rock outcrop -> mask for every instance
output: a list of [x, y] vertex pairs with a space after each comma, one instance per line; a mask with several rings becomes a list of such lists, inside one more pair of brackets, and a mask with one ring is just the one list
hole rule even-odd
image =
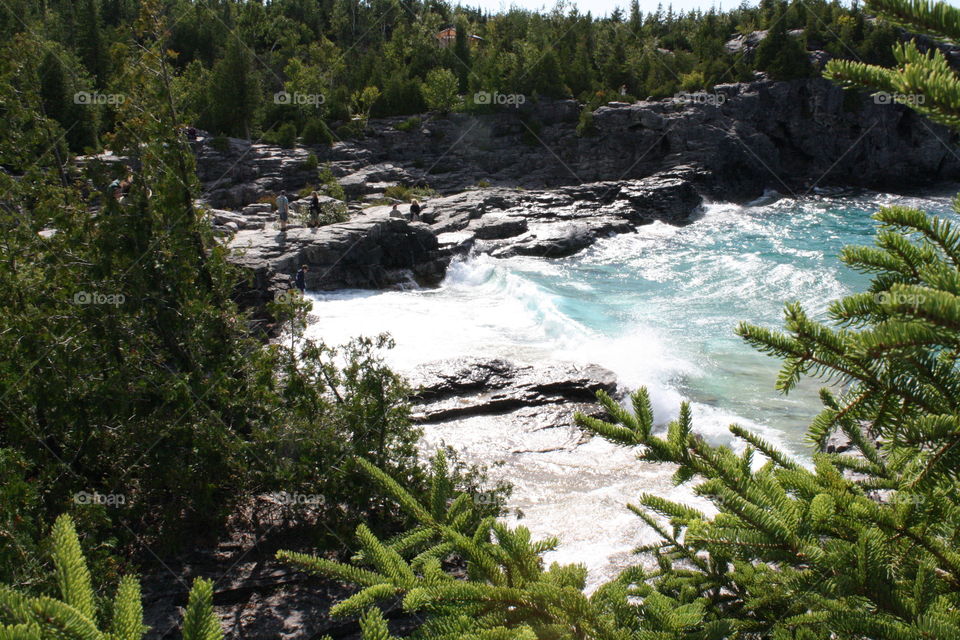
[[[290, 505], [281, 495], [266, 494], [255, 497], [229, 520], [226, 538], [214, 549], [192, 552], [181, 558], [168, 558], [146, 573], [143, 583], [145, 622], [151, 627], [147, 640], [165, 640], [180, 637], [180, 625], [190, 583], [199, 576], [214, 579], [214, 606], [228, 640], [307, 640], [328, 635], [338, 640], [353, 640], [361, 637], [357, 621], [330, 618], [330, 608], [356, 591], [346, 584], [316, 577], [276, 561], [273, 554], [280, 548], [309, 551], [310, 527], [322, 527], [321, 515], [307, 507]], [[504, 440], [516, 440], [518, 454], [554, 451], [565, 442], [578, 442], [586, 437], [572, 424], [575, 410], [598, 416], [602, 413], [593, 395], [600, 389], [615, 395], [618, 387], [613, 373], [594, 365], [556, 364], [537, 368], [496, 359], [465, 358], [423, 365], [411, 380], [418, 390], [414, 399], [414, 419], [424, 424], [443, 424], [444, 428], [469, 428], [473, 419], [496, 420]], [[406, 635], [421, 622], [417, 617], [404, 613], [398, 601], [384, 610], [393, 634]], [[457, 566], [448, 568], [456, 574]]]
[[326, 290], [345, 288], [380, 288], [439, 284], [450, 258], [440, 251], [436, 235], [424, 224], [388, 218], [384, 215], [364, 214], [351, 221], [316, 228], [294, 227], [283, 233], [269, 225], [266, 229], [240, 230], [229, 242], [230, 260], [249, 272], [249, 280], [236, 297], [242, 306], [261, 309], [279, 293], [291, 289], [293, 276], [303, 263], [310, 267], [306, 280], [307, 289]]
[[285, 150], [233, 139], [219, 151], [204, 143], [198, 153], [198, 169], [210, 206], [235, 209], [281, 189], [292, 191], [317, 181], [305, 160], [309, 150], [330, 167], [352, 197], [379, 192], [391, 184], [427, 185], [447, 195], [478, 185], [541, 189], [595, 182], [634, 180], [682, 166], [695, 167], [696, 187], [714, 199], [744, 201], [760, 196], [766, 187], [786, 192], [815, 184], [895, 189], [960, 178], [960, 160], [955, 152], [957, 136], [899, 104], [877, 104], [865, 94], [847, 93], [825, 79], [817, 78], [784, 82], [761, 81], [718, 86], [713, 93], [631, 104], [613, 102], [594, 111], [594, 134], [581, 137], [575, 131], [581, 106], [574, 101], [528, 100], [524, 106], [486, 115], [451, 114], [448, 118], [425, 118], [420, 127], [404, 132], [395, 128], [404, 118], [373, 120], [367, 138], [336, 143], [331, 147]]
[[655, 221], [676, 225], [686, 224], [696, 216], [702, 201], [692, 184], [695, 173], [691, 168], [681, 168], [675, 171], [632, 181], [602, 182], [563, 187], [553, 190], [519, 190], [503, 188], [478, 189], [426, 201], [423, 217], [439, 235], [441, 245], [504, 257], [519, 255], [562, 257], [573, 254], [592, 244], [597, 238], [634, 231], [638, 226]]
[[547, 429], [572, 427], [574, 412], [581, 411], [589, 415], [603, 415], [595, 397], [596, 392], [602, 390], [612, 395], [617, 395], [617, 379], [611, 371], [595, 365], [582, 366], [566, 363], [540, 364], [536, 367], [507, 361], [502, 359], [460, 358], [420, 365], [409, 380], [416, 390], [412, 418], [423, 424], [447, 423], [465, 421], [477, 417], [493, 417], [503, 425], [503, 438], [523, 442], [527, 432]]
[[500, 257], [526, 255], [557, 258], [571, 255], [593, 244], [600, 237], [634, 231], [637, 226], [657, 220], [676, 225], [685, 224], [694, 218], [702, 201], [689, 179], [694, 173], [688, 168], [639, 180], [585, 184], [550, 190], [531, 191], [500, 188], [479, 189], [426, 201], [422, 223], [388, 217], [388, 206], [371, 207], [349, 221], [311, 229], [293, 225], [282, 235], [272, 223], [263, 223], [270, 205], [253, 204], [238, 213], [214, 210], [213, 217], [235, 233], [228, 242], [232, 261], [250, 272], [249, 284], [237, 296], [242, 305], [262, 310], [265, 304], [291, 287], [293, 276], [302, 263], [310, 266], [306, 281], [307, 289], [374, 288], [438, 285], [453, 254], [474, 251]]

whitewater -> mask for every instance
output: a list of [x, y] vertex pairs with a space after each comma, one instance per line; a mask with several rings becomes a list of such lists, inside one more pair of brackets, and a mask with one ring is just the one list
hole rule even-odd
[[[804, 438], [806, 427], [819, 409], [816, 382], [807, 382], [786, 398], [773, 389], [779, 362], [753, 350], [733, 333], [740, 321], [780, 329], [784, 303], [798, 300], [813, 317], [823, 318], [830, 301], [865, 287], [868, 278], [845, 267], [837, 258], [844, 245], [870, 245], [878, 224], [869, 216], [881, 206], [904, 204], [954, 218], [950, 205], [955, 186], [917, 196], [844, 191], [815, 193], [798, 199], [771, 193], [749, 205], [706, 204], [699, 219], [684, 228], [655, 223], [631, 233], [602, 239], [585, 251], [565, 259], [471, 257], [452, 264], [440, 288], [397, 291], [342, 291], [312, 294], [314, 322], [307, 334], [333, 345], [388, 331], [397, 344], [384, 358], [400, 372], [411, 372], [418, 364], [461, 356], [495, 356], [522, 363], [561, 361], [598, 364], [615, 372], [624, 388], [648, 387], [659, 427], [676, 417], [681, 401], [691, 402], [695, 430], [713, 443], [730, 443], [728, 427], [732, 422], [753, 430], [807, 464], [813, 452]], [[674, 487], [669, 467], [638, 463], [635, 452], [596, 439], [584, 440], [576, 429], [546, 436], [568, 440], [548, 453], [523, 453], [495, 419], [479, 422], [467, 433], [429, 427], [424, 437], [424, 450], [446, 443], [462, 451], [466, 460], [491, 465], [491, 475], [513, 482], [510, 523], [529, 527], [537, 537], [558, 536], [560, 545], [546, 560], [586, 564], [592, 588], [638, 560], [631, 550], [657, 538], [625, 505], [647, 492], [705, 507], [686, 486]]]

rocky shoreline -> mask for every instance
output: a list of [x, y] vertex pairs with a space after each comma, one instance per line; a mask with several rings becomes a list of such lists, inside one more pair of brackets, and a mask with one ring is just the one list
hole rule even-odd
[[[553, 258], [575, 254], [601, 237], [630, 232], [655, 220], [681, 226], [695, 219], [703, 200], [746, 201], [774, 188], [784, 194], [827, 185], [895, 189], [960, 179], [960, 156], [954, 152], [957, 136], [900, 105], [875, 104], [867, 95], [846, 93], [822, 78], [784, 82], [761, 81], [716, 87], [712, 102], [683, 99], [609, 104], [594, 110], [594, 132], [581, 136], [575, 132], [581, 106], [574, 101], [542, 101], [486, 115], [451, 114], [448, 118], [424, 117], [412, 131], [397, 130], [402, 117], [371, 121], [369, 136], [324, 147], [284, 149], [237, 139], [196, 143], [197, 167], [214, 227], [231, 249], [232, 260], [246, 270], [250, 279], [237, 288], [237, 299], [260, 319], [269, 320], [263, 305], [288, 289], [299, 263], [312, 266], [306, 286], [313, 290], [436, 286], [453, 257], [471, 252], [501, 257], [525, 255]], [[285, 236], [276, 232], [268, 202], [282, 189], [293, 193], [317, 182], [317, 168], [308, 161], [310, 153], [331, 169], [346, 193], [352, 220], [316, 229], [292, 228]], [[423, 224], [386, 219], [385, 192], [389, 187], [432, 188], [438, 195], [427, 199]]]
[[[290, 289], [298, 265], [309, 264], [308, 290], [438, 286], [453, 258], [470, 254], [556, 258], [574, 254], [606, 236], [630, 232], [655, 221], [678, 226], [695, 222], [705, 200], [746, 201], [771, 188], [787, 193], [819, 185], [898, 189], [960, 178], [960, 157], [954, 153], [956, 137], [901, 106], [875, 104], [865, 96], [847, 95], [824, 79], [780, 83], [765, 81], [717, 87], [714, 101], [676, 100], [605, 105], [594, 112], [594, 131], [582, 136], [575, 132], [581, 107], [573, 101], [544, 101], [488, 115], [453, 114], [448, 118], [425, 117], [409, 132], [396, 129], [403, 117], [373, 121], [367, 138], [326, 147], [283, 149], [236, 139], [195, 146], [198, 172], [214, 228], [248, 278], [235, 291], [239, 303], [269, 325], [266, 304]], [[519, 483], [542, 485], [556, 481], [555, 468], [568, 464], [589, 440], [573, 423], [573, 412], [603, 415], [593, 396], [599, 390], [619, 394], [616, 376], [601, 367], [558, 363], [533, 367], [522, 363], [472, 358], [425, 364], [413, 372], [413, 419], [428, 429], [425, 449], [448, 441], [466, 445], [495, 437], [506, 457], [513, 457]], [[357, 623], [329, 620], [329, 606], [350, 593], [348, 586], [321, 580], [279, 565], [272, 559], [276, 547], [307, 547], [305, 540], [260, 535], [285, 517], [266, 495], [250, 508], [260, 516], [237, 522], [234, 535], [214, 550], [199, 551], [155, 571], [145, 582], [145, 605], [151, 640], [177, 636], [176, 607], [185, 605], [187, 577], [215, 577], [215, 606], [229, 638], [303, 640], [328, 634], [337, 639], [359, 638]], [[351, 220], [311, 229], [295, 222], [281, 235], [267, 200], [283, 188], [292, 194], [315, 182], [317, 169], [307, 161], [310, 153], [330, 167], [348, 197]], [[421, 222], [391, 219], [382, 201], [389, 186], [433, 188]], [[391, 625], [398, 634], [418, 623], [390, 608]], [[606, 487], [611, 475], [584, 473], [584, 482]], [[837, 439], [827, 448], [844, 450]], [[184, 582], [171, 582], [171, 571]]]
[[[306, 640], [328, 635], [337, 640], [359, 640], [359, 626], [355, 620], [330, 619], [329, 608], [354, 592], [349, 585], [313, 576], [275, 561], [274, 554], [279, 547], [310, 551], [308, 527], [319, 526], [307, 511], [294, 513], [273, 495], [260, 495], [231, 519], [228, 536], [215, 549], [194, 551], [181, 558], [167, 560], [143, 579], [145, 620], [151, 628], [147, 640], [162, 640], [179, 637], [179, 622], [187, 600], [188, 586], [197, 576], [214, 579], [214, 604], [228, 640]], [[586, 439], [572, 421], [576, 410], [598, 416], [603, 413], [593, 396], [598, 389], [617, 394], [615, 374], [599, 367], [558, 364], [538, 368], [497, 359], [464, 358], [422, 365], [410, 377], [417, 392], [412, 399], [414, 420], [424, 426], [468, 431], [476, 418], [495, 420], [507, 437], [522, 442], [538, 432], [557, 434], [552, 438], [569, 439], [568, 433], [578, 433], [577, 440]], [[402, 635], [420, 623], [394, 605], [385, 611], [393, 632]]]

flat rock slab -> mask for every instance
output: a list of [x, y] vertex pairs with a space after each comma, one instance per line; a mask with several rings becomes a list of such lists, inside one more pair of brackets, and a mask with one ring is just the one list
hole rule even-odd
[[569, 363], [544, 364], [536, 366], [512, 363], [502, 359], [460, 358], [422, 365], [411, 375], [411, 383], [416, 390], [413, 418], [421, 423], [432, 423], [483, 415], [498, 415], [507, 418], [506, 422], [535, 423], [537, 429], [555, 426], [569, 426], [576, 411], [586, 408], [588, 413], [597, 413], [595, 395], [600, 389], [612, 395], [617, 393], [617, 382], [614, 373], [596, 365], [583, 366]]
[[522, 190], [502, 188], [485, 188], [429, 200], [425, 204], [424, 220], [448, 243], [455, 238], [454, 246], [500, 257], [519, 255], [560, 258], [574, 254], [590, 246], [599, 238], [634, 231], [638, 226], [658, 221], [674, 225], [688, 224], [697, 216], [703, 200], [690, 181], [694, 169], [680, 167], [671, 171], [637, 180], [592, 183], [547, 190]]

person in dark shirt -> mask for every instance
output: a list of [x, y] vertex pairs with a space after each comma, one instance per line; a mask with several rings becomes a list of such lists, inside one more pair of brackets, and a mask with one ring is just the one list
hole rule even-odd
[[300, 293], [305, 293], [305, 277], [308, 270], [308, 265], [302, 265], [300, 269], [297, 273], [295, 277], [295, 286], [302, 292]]
[[410, 205], [410, 209], [411, 221], [419, 221], [422, 208], [418, 200], [414, 199]]
[[320, 216], [320, 204], [317, 191], [313, 191], [309, 203], [310, 226], [315, 227], [319, 226]]

